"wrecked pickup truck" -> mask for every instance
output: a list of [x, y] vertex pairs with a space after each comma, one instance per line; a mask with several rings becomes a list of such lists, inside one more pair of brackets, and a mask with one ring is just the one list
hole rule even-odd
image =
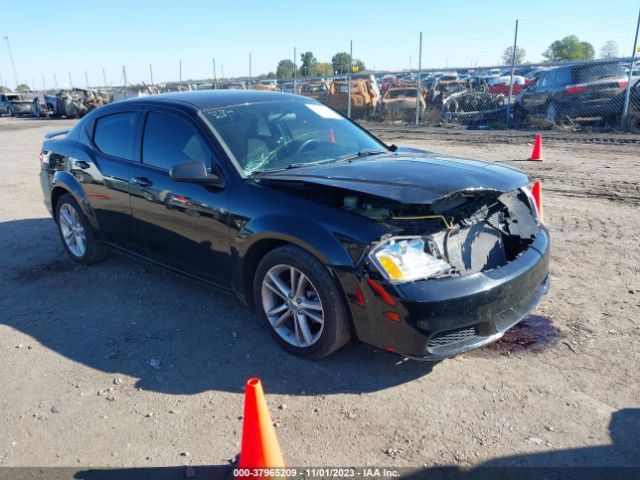
[[94, 263], [107, 257], [111, 246], [230, 290], [254, 309], [277, 342], [289, 352], [308, 358], [321, 358], [333, 353], [353, 338], [409, 357], [430, 360], [442, 359], [495, 341], [536, 307], [548, 287], [549, 236], [541, 221], [539, 190], [530, 191], [530, 179], [517, 169], [493, 164], [442, 157], [429, 152], [390, 147], [332, 109], [300, 95], [251, 91], [201, 91], [143, 97], [110, 104], [86, 115], [71, 131], [52, 132], [43, 143], [41, 181], [45, 203], [55, 218], [65, 250], [77, 263]]

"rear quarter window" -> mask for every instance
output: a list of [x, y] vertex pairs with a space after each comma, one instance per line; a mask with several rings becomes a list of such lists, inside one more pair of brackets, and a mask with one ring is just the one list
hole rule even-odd
[[95, 145], [101, 152], [111, 156], [127, 160], [133, 160], [134, 153], [135, 131], [137, 114], [134, 112], [125, 112], [105, 116], [96, 120], [93, 141]]
[[625, 73], [621, 64], [617, 63], [607, 63], [605, 64], [597, 64], [581, 65], [574, 67], [574, 75], [575, 83], [585, 83], [612, 78], [620, 78], [625, 77]]

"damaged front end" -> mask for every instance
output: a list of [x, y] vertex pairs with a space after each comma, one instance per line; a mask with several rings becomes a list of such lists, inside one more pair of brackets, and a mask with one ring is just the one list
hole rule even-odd
[[[339, 277], [350, 306], [354, 330], [361, 341], [413, 358], [435, 360], [449, 357], [495, 341], [532, 311], [548, 289], [549, 236], [542, 223], [537, 201], [532, 194], [525, 175], [509, 178], [511, 171], [501, 168], [502, 177], [489, 175], [487, 167], [471, 176], [457, 175], [434, 177], [428, 187], [417, 187], [419, 179], [387, 179], [373, 167], [347, 180], [337, 175], [286, 174], [289, 178], [262, 178], [260, 183], [374, 222], [376, 226], [377, 237], [361, 248], [355, 260], [354, 274], [341, 273]], [[421, 170], [414, 169], [415, 175], [421, 175]]]
[[[357, 205], [352, 211], [389, 225], [394, 230], [371, 247], [360, 265], [374, 275], [377, 271], [390, 283], [408, 282], [428, 278], [457, 277], [492, 270], [518, 258], [531, 244], [540, 227], [540, 221], [535, 203], [527, 188], [504, 193], [492, 191], [466, 191], [457, 193], [430, 205], [384, 205], [365, 203]], [[358, 204], [358, 197], [348, 197], [346, 203], [350, 205]]]

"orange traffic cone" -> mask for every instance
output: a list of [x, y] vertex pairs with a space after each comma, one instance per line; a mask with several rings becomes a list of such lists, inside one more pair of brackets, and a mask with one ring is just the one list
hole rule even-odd
[[[285, 467], [283, 458], [267, 406], [260, 379], [251, 377], [246, 383], [243, 425], [239, 465], [239, 469], [268, 468], [281, 468]], [[237, 478], [245, 478], [241, 476]]]
[[541, 134], [536, 134], [534, 145], [530, 159], [531, 160], [542, 161], [542, 139]]

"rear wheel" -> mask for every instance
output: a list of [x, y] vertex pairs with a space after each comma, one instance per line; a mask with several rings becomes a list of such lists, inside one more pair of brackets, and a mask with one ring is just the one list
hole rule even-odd
[[90, 264], [98, 262], [107, 257], [109, 253], [109, 247], [104, 243], [97, 240], [96, 235], [73, 196], [69, 194], [64, 194], [58, 201], [56, 205], [56, 221], [61, 238], [66, 251], [73, 260], [82, 264]]
[[558, 120], [558, 115], [556, 103], [552, 101], [547, 104], [545, 112], [545, 118], [550, 121], [553, 122], [557, 122]]
[[288, 245], [276, 249], [268, 253], [259, 264], [254, 279], [254, 300], [258, 313], [276, 341], [286, 350], [298, 356], [313, 359], [318, 359], [329, 355], [347, 343], [350, 337], [342, 296], [324, 265], [307, 252], [293, 245]]

